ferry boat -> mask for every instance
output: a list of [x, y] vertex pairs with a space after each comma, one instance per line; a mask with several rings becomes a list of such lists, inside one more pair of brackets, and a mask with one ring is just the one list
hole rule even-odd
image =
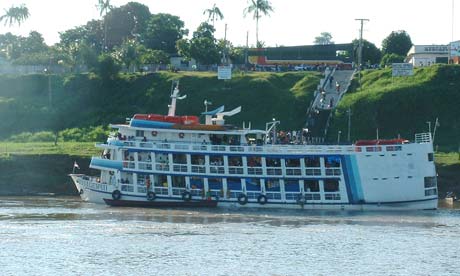
[[75, 174], [70, 174], [83, 200], [115, 206], [158, 207], [250, 207], [339, 210], [411, 210], [436, 209], [438, 201], [437, 183], [431, 133], [416, 134], [413, 142], [403, 139], [358, 141], [348, 145], [315, 145], [300, 143], [280, 144], [276, 135], [276, 122], [267, 125], [265, 130], [252, 129], [244, 126], [240, 128], [225, 124], [225, 118], [241, 112], [241, 106], [226, 112], [224, 106], [202, 113], [205, 117], [205, 123], [201, 125], [197, 116], [175, 116], [176, 102], [186, 96], [179, 96], [179, 90], [177, 85], [171, 94], [171, 102], [167, 116], [155, 114], [136, 114], [124, 124], [110, 125], [117, 133], [112, 134], [105, 143], [96, 144], [103, 154], [91, 159], [90, 167], [101, 171], [98, 177]]

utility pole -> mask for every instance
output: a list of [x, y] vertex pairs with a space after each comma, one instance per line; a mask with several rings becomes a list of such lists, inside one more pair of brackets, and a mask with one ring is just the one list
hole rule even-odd
[[351, 109], [350, 107], [347, 111], [348, 119], [348, 126], [347, 141], [350, 142], [351, 142], [351, 136], [350, 138], [351, 134], [350, 136], [351, 132], [351, 117], [352, 111], [351, 113]]
[[248, 61], [248, 41], [249, 31], [247, 31], [246, 42], [246, 47], [244, 60], [245, 64], [245, 73], [247, 73]]
[[227, 56], [227, 42], [226, 38], [227, 34], [227, 24], [226, 22], [225, 27], [224, 39], [224, 43], [225, 47], [224, 45], [223, 56], [223, 61], [224, 65], [228, 65]]
[[369, 21], [369, 19], [356, 19], [354, 20], [360, 21], [360, 32], [359, 39], [358, 58], [358, 77], [359, 87], [361, 87], [361, 74], [362, 56], [363, 37], [363, 27], [364, 21]]

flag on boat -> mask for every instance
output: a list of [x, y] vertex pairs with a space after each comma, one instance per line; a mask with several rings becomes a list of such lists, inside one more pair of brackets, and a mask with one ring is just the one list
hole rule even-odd
[[76, 161], [74, 161], [74, 168], [80, 169], [80, 168]]

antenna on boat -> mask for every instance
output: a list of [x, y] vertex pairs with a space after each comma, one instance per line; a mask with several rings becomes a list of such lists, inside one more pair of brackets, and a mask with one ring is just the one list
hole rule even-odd
[[171, 103], [172, 104], [168, 105], [168, 116], [175, 116], [176, 104], [177, 99], [181, 100], [186, 98], [187, 96], [188, 95], [180, 96], [179, 95], [180, 91], [179, 90], [179, 80], [177, 80], [172, 82], [171, 91]]

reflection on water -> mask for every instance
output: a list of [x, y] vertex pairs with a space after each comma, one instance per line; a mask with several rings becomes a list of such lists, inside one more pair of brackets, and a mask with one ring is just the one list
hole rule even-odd
[[234, 209], [188, 210], [166, 209], [117, 208], [82, 202], [76, 197], [38, 197], [34, 198], [12, 197], [0, 198], [0, 259], [2, 263], [2, 275], [40, 274], [87, 275], [122, 275], [131, 274], [158, 275], [368, 275], [458, 275], [457, 258], [460, 242], [460, 206], [456, 203], [435, 211], [399, 212], [367, 212]]

